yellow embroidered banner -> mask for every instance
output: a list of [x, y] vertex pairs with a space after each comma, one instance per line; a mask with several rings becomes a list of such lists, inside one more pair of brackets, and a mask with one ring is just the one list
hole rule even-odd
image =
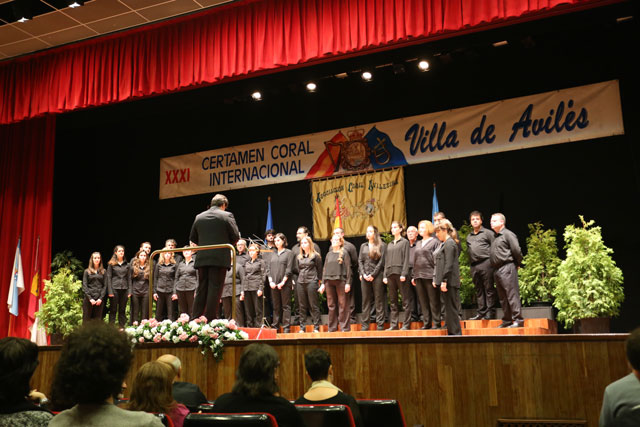
[[[328, 240], [332, 234], [336, 216], [336, 206], [339, 205], [341, 219], [346, 236], [361, 236], [365, 234], [367, 226], [375, 225], [381, 233], [390, 229], [391, 222], [396, 220], [406, 225], [406, 215], [404, 191], [404, 177], [402, 167], [373, 173], [348, 176], [334, 179], [315, 181], [311, 183], [313, 215], [313, 235], [316, 240]], [[339, 203], [335, 204], [337, 196]]]

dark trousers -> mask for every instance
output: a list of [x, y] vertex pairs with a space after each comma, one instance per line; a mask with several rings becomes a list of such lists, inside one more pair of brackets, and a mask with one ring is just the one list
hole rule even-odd
[[384, 284], [382, 282], [382, 275], [378, 275], [372, 282], [361, 280], [362, 300], [362, 326], [363, 330], [369, 330], [369, 323], [372, 310], [375, 306], [376, 320], [377, 328], [380, 329], [384, 328], [385, 314], [386, 297]]
[[244, 297], [245, 320], [245, 326], [250, 327], [261, 327], [260, 323], [262, 318], [259, 314], [261, 311], [262, 298], [257, 296], [257, 291], [244, 291], [245, 299]]
[[131, 300], [132, 300], [131, 309], [131, 316], [130, 323], [133, 324], [133, 322], [139, 322], [143, 319], [148, 319], [149, 315], [149, 295], [137, 295], [133, 294]]
[[[446, 319], [445, 307], [446, 307], [445, 295], [442, 293], [440, 294], [441, 310], [441, 318]], [[457, 302], [458, 308], [458, 314], [461, 319], [462, 317], [462, 311], [460, 299], [458, 298]], [[440, 285], [441, 284], [437, 284], [438, 289]]]
[[111, 300], [109, 320], [111, 324], [115, 323], [116, 315], [117, 315], [119, 327], [123, 329], [126, 324], [126, 307], [128, 300], [128, 289], [114, 289], [114, 296]]
[[477, 264], [470, 266], [470, 273], [475, 287], [478, 309], [477, 314], [484, 317], [491, 318], [495, 317], [496, 296], [496, 290], [494, 286], [494, 272], [491, 266], [489, 259], [485, 259]]
[[199, 317], [204, 315], [209, 322], [219, 317], [219, 303], [224, 283], [227, 268], [215, 266], [198, 267], [198, 285], [193, 306], [192, 318]]
[[494, 277], [498, 294], [503, 311], [503, 316], [502, 320], [505, 322], [523, 322], [519, 289], [517, 269], [514, 263], [507, 263], [494, 270]]
[[328, 309], [328, 328], [329, 332], [334, 332], [338, 330], [338, 322], [342, 331], [350, 331], [349, 304], [347, 294], [345, 291], [345, 282], [341, 280], [325, 280], [325, 287]]
[[167, 319], [173, 321], [177, 320], [173, 316], [173, 300], [171, 299], [172, 293], [156, 292], [157, 296], [156, 305], [156, 310], [155, 317], [157, 321], [161, 321]]
[[[178, 316], [183, 313], [189, 314], [190, 316], [193, 310], [193, 306], [195, 295], [195, 291], [177, 291], [178, 299], [178, 312], [179, 310]], [[174, 302], [174, 306], [176, 305]]]
[[389, 295], [391, 307], [390, 322], [390, 328], [397, 329], [399, 320], [398, 301], [398, 291], [400, 291], [402, 295], [403, 316], [402, 317], [403, 327], [407, 328], [410, 326], [411, 318], [411, 308], [413, 304], [413, 296], [408, 287], [412, 285], [406, 280], [401, 283], [399, 274], [392, 274], [387, 277], [389, 289]]
[[440, 292], [444, 295], [445, 305], [445, 309], [447, 329], [449, 335], [462, 335], [461, 331], [459, 309], [460, 302], [459, 293], [459, 288], [449, 287], [447, 288], [447, 292]]
[[102, 319], [103, 305], [106, 303], [103, 300], [100, 305], [92, 305], [89, 297], [85, 295], [83, 301], [83, 323], [93, 319]]
[[291, 322], [291, 297], [292, 289], [291, 280], [288, 280], [281, 289], [276, 288], [271, 290], [273, 309], [273, 327], [277, 328], [281, 326], [285, 329], [289, 330]]
[[435, 327], [441, 327], [441, 311], [440, 290], [432, 285], [432, 279], [416, 278], [418, 279], [414, 279], [416, 283], [415, 289], [420, 303], [424, 323], [426, 327], [431, 327], [431, 322], [435, 323]]
[[352, 280], [350, 292], [347, 295], [349, 306], [349, 313], [350, 321], [352, 324], [356, 323], [356, 312], [362, 308], [362, 296], [360, 284], [358, 278], [358, 273], [359, 274], [357, 270], [352, 270]]
[[300, 326], [302, 329], [306, 325], [307, 317], [307, 313], [310, 312], [313, 324], [315, 329], [319, 328], [321, 320], [320, 310], [318, 300], [318, 281], [310, 283], [297, 283], [296, 286], [297, 299], [299, 306], [299, 314]]
[[[238, 326], [245, 326], [244, 312], [243, 307], [243, 303], [240, 299], [240, 295], [236, 296], [236, 310], [234, 318]], [[222, 297], [222, 304], [225, 318], [231, 321], [232, 317], [232, 301], [231, 296], [227, 297]]]

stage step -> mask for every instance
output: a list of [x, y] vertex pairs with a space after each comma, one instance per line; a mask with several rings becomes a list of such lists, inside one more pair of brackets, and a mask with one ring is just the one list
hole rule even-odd
[[[412, 322], [409, 330], [377, 331], [374, 323], [370, 324], [369, 330], [361, 330], [361, 324], [351, 325], [351, 332], [328, 332], [328, 325], [321, 325], [319, 333], [313, 333], [313, 326], [305, 326], [305, 333], [299, 333], [300, 326], [292, 326], [289, 333], [283, 333], [281, 327], [277, 335], [277, 339], [301, 339], [347, 337], [401, 337], [438, 336], [447, 335], [446, 329], [422, 329], [422, 322]], [[494, 319], [490, 320], [465, 320], [461, 321], [462, 334], [482, 336], [493, 335], [544, 335], [557, 333], [557, 323], [553, 320], [545, 318], [524, 319], [524, 327], [516, 328], [498, 328], [502, 321]], [[389, 324], [385, 324], [385, 329], [389, 327]]]

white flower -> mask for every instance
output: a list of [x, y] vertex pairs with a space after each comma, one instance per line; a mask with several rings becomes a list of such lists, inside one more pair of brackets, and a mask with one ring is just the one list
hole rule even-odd
[[203, 334], [208, 335], [211, 331], [212, 329], [210, 325], [206, 324], [202, 327], [202, 328], [200, 332]]
[[157, 332], [157, 327], [153, 327], [153, 329], [152, 327], [150, 331], [154, 336]]
[[166, 332], [167, 328], [165, 325], [162, 325], [159, 331], [162, 335], [163, 334]]
[[242, 338], [243, 339], [249, 339], [249, 337], [248, 333], [244, 331], [240, 331], [240, 335]]
[[173, 343], [174, 343], [178, 344], [176, 343], [180, 342], [179, 336], [178, 335], [174, 335], [172, 339]]
[[232, 339], [232, 335], [233, 335], [231, 332], [227, 331], [225, 332], [224, 333], [224, 337], [227, 339]]
[[178, 335], [182, 335], [184, 333], [184, 329], [181, 327], [179, 327], [176, 332]]
[[192, 332], [196, 332], [199, 328], [200, 327], [199, 324], [196, 323], [192, 321], [192, 322], [189, 323], [190, 328]]
[[215, 343], [215, 346], [220, 346], [221, 344], [221, 342], [219, 338], [217, 339], [216, 339], [214, 343]]
[[163, 339], [167, 341], [169, 341], [171, 339], [171, 335], [170, 332], [166, 332], [163, 336]]
[[145, 330], [143, 334], [143, 335], [145, 339], [149, 340], [151, 339], [153, 335], [152, 334], [149, 330]]
[[203, 341], [199, 340], [198, 343], [199, 345], [203, 345]]

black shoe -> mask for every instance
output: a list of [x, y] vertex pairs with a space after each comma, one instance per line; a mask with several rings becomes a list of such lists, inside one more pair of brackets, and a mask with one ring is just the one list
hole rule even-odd
[[478, 314], [474, 316], [467, 320], [483, 320], [484, 318], [485, 317], [479, 314]]
[[385, 330], [383, 326], [377, 326], [376, 329], [377, 331], [381, 331]]
[[512, 324], [512, 322], [508, 321], [504, 321], [497, 327], [499, 328], [503, 328], [510, 327]]
[[495, 317], [495, 315], [486, 315], [482, 318], [485, 320], [493, 320]]
[[517, 328], [524, 327], [524, 322], [520, 322], [516, 321], [517, 322], [513, 322], [508, 328]]
[[427, 330], [432, 328], [432, 325], [430, 324], [425, 323], [420, 329], [423, 330]]
[[368, 331], [370, 327], [368, 324], [362, 324], [361, 326], [361, 330], [364, 331]]
[[398, 328], [396, 327], [390, 327], [385, 330], [388, 331], [398, 330]]
[[409, 330], [412, 329], [408, 326], [404, 326], [400, 329], [403, 330]]
[[314, 333], [319, 333], [319, 329], [318, 327], [314, 327], [313, 332]]

